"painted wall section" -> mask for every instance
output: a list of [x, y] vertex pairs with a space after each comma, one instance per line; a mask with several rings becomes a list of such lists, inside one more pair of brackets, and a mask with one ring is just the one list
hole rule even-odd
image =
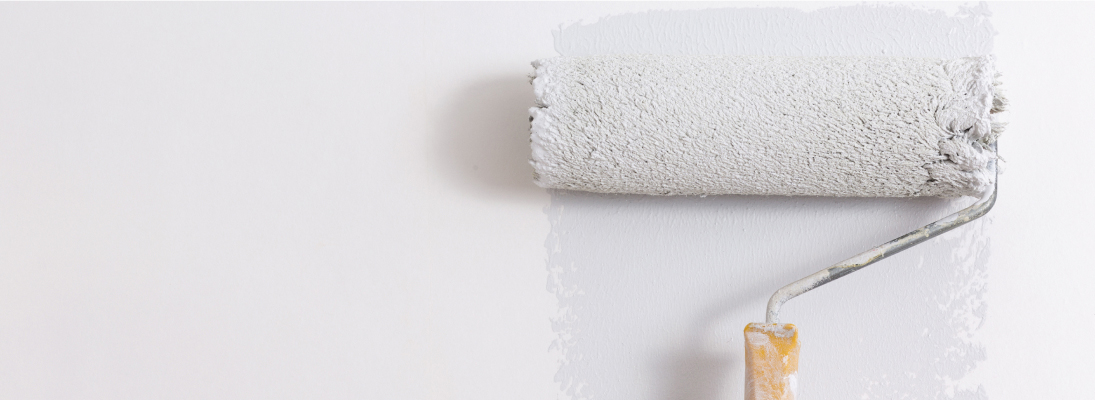
[[699, 10], [656, 11], [603, 17], [594, 23], [574, 23], [553, 32], [556, 51], [563, 55], [643, 53], [652, 54], [721, 54], [811, 56], [838, 55], [881, 55], [949, 58], [991, 53], [995, 33], [987, 18], [990, 14], [986, 4], [974, 8], [962, 7], [952, 15], [939, 10], [932, 11], [908, 7], [872, 6], [835, 7], [806, 11], [795, 8], [715, 8]]
[[[972, 199], [852, 199], [724, 196], [696, 197], [658, 197], [555, 191], [547, 212], [553, 228], [548, 240], [550, 288], [560, 299], [561, 310], [555, 324], [558, 348], [566, 358], [556, 377], [567, 394], [580, 399], [740, 399], [743, 395], [742, 328], [749, 322], [763, 321], [765, 300], [778, 287], [932, 221], [968, 204]], [[802, 399], [889, 398], [985, 399], [985, 390], [966, 376], [987, 358], [976, 333], [985, 316], [984, 294], [990, 247], [991, 216], [796, 299], [784, 307], [784, 321], [800, 326], [802, 346], [799, 391]], [[946, 58], [990, 54], [995, 33], [985, 7], [965, 8], [954, 14], [903, 7], [852, 6], [806, 11], [788, 8], [761, 8], [660, 11], [607, 17], [591, 24], [570, 24], [555, 32], [555, 49], [562, 55], [618, 53], [770, 55], [878, 55]]]

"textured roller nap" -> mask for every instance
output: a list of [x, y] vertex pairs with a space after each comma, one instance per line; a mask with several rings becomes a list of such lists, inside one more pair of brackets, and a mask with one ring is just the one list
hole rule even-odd
[[1005, 100], [998, 92], [992, 56], [948, 60], [882, 57], [774, 57], [614, 55], [610, 56], [558, 57], [536, 61], [533, 82], [538, 107], [530, 108], [532, 156], [536, 182], [542, 187], [600, 192], [669, 195], [725, 194], [903, 197], [976, 195], [994, 184], [992, 165], [997, 157], [990, 146], [1003, 128], [992, 115], [1003, 109]]

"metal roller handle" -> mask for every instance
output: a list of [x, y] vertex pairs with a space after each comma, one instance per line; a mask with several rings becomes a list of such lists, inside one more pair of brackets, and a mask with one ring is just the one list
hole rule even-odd
[[[767, 303], [766, 323], [778, 323], [780, 307], [790, 299], [865, 267], [890, 256], [970, 222], [986, 214], [994, 205], [997, 193], [997, 187], [995, 182], [993, 188], [985, 192], [979, 200], [970, 206], [930, 224], [806, 277], [785, 286], [775, 292]], [[995, 161], [992, 166], [994, 173], [998, 176], [997, 166]]]

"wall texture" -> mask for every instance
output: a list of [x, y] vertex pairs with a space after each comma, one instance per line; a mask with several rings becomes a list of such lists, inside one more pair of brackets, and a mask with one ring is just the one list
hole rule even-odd
[[[742, 328], [749, 322], [763, 321], [764, 302], [778, 287], [925, 224], [975, 200], [909, 199], [860, 199], [711, 196], [702, 198], [607, 195], [560, 191], [553, 193], [551, 207], [552, 234], [547, 243], [553, 287], [564, 310], [557, 319], [558, 345], [567, 359], [558, 376], [567, 393], [579, 398], [618, 399], [706, 399], [743, 397]], [[870, 398], [984, 398], [985, 391], [966, 377], [985, 359], [985, 348], [975, 335], [985, 316], [984, 295], [990, 251], [991, 216], [790, 302], [783, 321], [796, 323], [802, 332], [801, 391], [803, 399]], [[986, 7], [964, 8], [954, 14], [901, 7], [849, 6], [805, 12], [791, 8], [739, 8], [690, 11], [659, 11], [611, 16], [589, 24], [571, 24], [554, 32], [556, 50], [563, 55], [618, 53], [768, 55], [879, 55], [945, 58], [991, 54], [994, 34]]]

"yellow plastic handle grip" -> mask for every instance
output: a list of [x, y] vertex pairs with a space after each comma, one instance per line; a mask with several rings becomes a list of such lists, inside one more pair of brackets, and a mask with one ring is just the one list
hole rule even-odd
[[745, 400], [792, 400], [796, 399], [799, 350], [798, 333], [796, 327], [792, 324], [768, 323], [751, 323], [744, 329], [746, 370], [745, 383]]

